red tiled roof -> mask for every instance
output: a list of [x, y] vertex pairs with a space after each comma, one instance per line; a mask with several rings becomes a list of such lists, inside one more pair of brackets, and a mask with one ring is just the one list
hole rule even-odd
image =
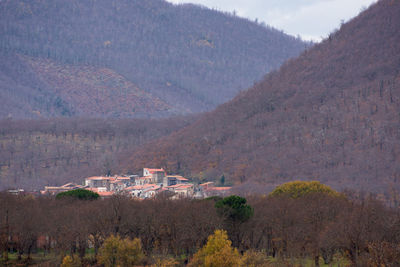
[[207, 182], [199, 185], [202, 186], [207, 186], [215, 183], [213, 182]]
[[87, 188], [85, 189], [93, 192], [97, 192], [96, 193], [98, 192], [98, 188]]
[[209, 187], [208, 186], [207, 191], [226, 191], [231, 189], [231, 187]]
[[156, 186], [154, 187], [145, 189], [144, 192], [146, 192], [160, 189], [162, 187], [158, 186]]
[[146, 184], [142, 186], [146, 187], [145, 188], [151, 187], [155, 187], [158, 185], [154, 184]]
[[129, 186], [131, 187], [127, 187], [123, 190], [129, 190], [127, 191], [131, 190], [135, 190], [134, 189], [135, 186]]
[[122, 181], [118, 180], [113, 180], [109, 183], [114, 183], [112, 184], [117, 183], [122, 183]]
[[167, 188], [171, 188], [175, 189], [180, 188], [186, 188], [193, 187], [193, 185], [191, 184], [177, 184], [175, 185], [167, 186]]
[[133, 186], [130, 187], [124, 189], [126, 190], [140, 190], [144, 187], [141, 185], [137, 185]]
[[128, 177], [116, 177], [117, 180], [130, 180], [130, 178]]
[[180, 189], [184, 189], [194, 187], [191, 185], [182, 185], [182, 186], [175, 188], [179, 190]]

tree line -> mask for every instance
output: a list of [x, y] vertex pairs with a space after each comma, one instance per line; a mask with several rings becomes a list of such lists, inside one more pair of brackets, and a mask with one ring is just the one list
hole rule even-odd
[[[118, 195], [108, 199], [85, 200], [24, 195], [16, 196], [4, 193], [0, 194], [0, 246], [2, 253], [1, 261], [6, 262], [10, 254], [17, 255], [17, 261], [31, 261], [32, 254], [55, 255], [54, 264], [60, 264], [65, 257], [78, 258], [83, 266], [95, 265], [104, 247], [105, 241], [112, 237], [122, 240], [140, 240], [140, 249], [143, 254], [139, 264], [148, 265], [155, 264], [161, 260], [174, 262], [173, 266], [188, 264], [194, 261], [205, 262], [207, 254], [202, 254], [212, 234], [229, 240], [239, 255], [255, 255], [254, 259], [264, 258], [266, 266], [288, 266], [311, 259], [317, 267], [322, 262], [327, 264], [334, 263], [339, 256], [352, 266], [395, 266], [400, 263], [400, 209], [388, 207], [371, 195], [335, 194], [312, 192], [295, 198], [286, 194], [273, 194], [269, 196], [252, 196], [245, 199], [236, 195], [222, 199], [218, 197], [200, 200], [183, 199], [173, 200], [162, 197], [140, 201]], [[216, 230], [226, 230], [227, 237], [222, 233], [217, 234]], [[89, 247], [94, 252], [88, 255]]]

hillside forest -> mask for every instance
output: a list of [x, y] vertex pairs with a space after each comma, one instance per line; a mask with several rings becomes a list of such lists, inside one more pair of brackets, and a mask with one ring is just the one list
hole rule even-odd
[[46, 185], [60, 185], [71, 181], [81, 184], [84, 178], [96, 175], [117, 174], [120, 170], [120, 160], [146, 142], [169, 134], [191, 123], [196, 120], [196, 116], [179, 117], [161, 120], [157, 119], [150, 120], [140, 119], [111, 120], [107, 119], [70, 119], [32, 120], [0, 120], [0, 190], [15, 188], [23, 188], [27, 190], [37, 190], [42, 188]]
[[338, 189], [350, 188], [383, 193], [392, 187], [400, 189], [400, 134], [399, 130], [400, 112], [400, 15], [400, 1], [383, 0], [378, 2], [341, 27], [322, 42], [308, 49], [299, 56], [286, 62], [280, 69], [269, 74], [260, 82], [248, 90], [241, 93], [231, 101], [204, 115], [196, 122], [167, 137], [157, 140], [134, 151], [124, 164], [126, 171], [141, 167], [144, 163], [165, 168], [172, 172], [176, 172], [205, 179], [224, 177], [245, 189], [264, 191], [280, 183], [295, 179], [306, 180], [319, 180]]
[[98, 117], [105, 118], [156, 118], [207, 111], [233, 98], [238, 92], [251, 86], [268, 72], [279, 67], [288, 58], [296, 56], [310, 44], [270, 27], [229, 14], [193, 5], [174, 5], [162, 0], [75, 0], [71, 1], [55, 0], [8, 0], [0, 2], [0, 100], [0, 118]]

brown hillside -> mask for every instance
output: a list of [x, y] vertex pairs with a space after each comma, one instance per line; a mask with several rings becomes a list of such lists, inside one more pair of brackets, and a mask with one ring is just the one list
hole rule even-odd
[[87, 117], [103, 117], [120, 118], [135, 117], [139, 118], [156, 117], [163, 117], [177, 113], [175, 109], [150, 93], [140, 88], [120, 74], [109, 68], [92, 66], [87, 64], [62, 64], [52, 60], [25, 56], [20, 54], [0, 52], [0, 117], [27, 118], [66, 117], [74, 116]]
[[124, 154], [147, 142], [170, 134], [196, 120], [193, 116], [160, 120], [128, 119], [59, 119], [37, 120], [0, 120], [0, 190], [12, 188], [41, 189], [46, 185], [60, 185], [71, 181], [81, 183], [85, 177], [96, 175], [117, 174], [119, 164], [118, 159], [120, 154]]
[[[175, 5], [163, 0], [13, 0], [0, 2], [0, 118], [11, 117], [21, 119], [41, 117], [70, 117], [83, 116], [131, 118], [154, 117], [160, 118], [169, 115], [195, 113], [212, 110], [218, 105], [232, 99], [238, 92], [251, 86], [266, 73], [277, 68], [287, 59], [300, 54], [310, 44], [276, 29], [229, 14], [190, 4]], [[37, 71], [30, 71], [15, 55], [29, 56]], [[149, 100], [147, 96], [154, 96], [154, 102], [163, 102], [173, 109], [166, 113], [164, 105], [148, 108]], [[146, 96], [136, 99], [137, 90], [148, 92]], [[115, 76], [104, 81], [101, 77], [110, 75]], [[110, 111], [110, 103], [116, 111]], [[103, 97], [98, 95], [104, 89]], [[49, 86], [43, 81], [50, 81]]]
[[111, 69], [106, 68], [102, 68], [86, 65], [78, 65], [60, 64], [50, 60], [44, 59], [21, 56], [23, 60], [27, 62], [40, 79], [48, 85], [50, 92], [57, 95], [68, 103], [73, 103], [74, 109], [74, 114], [78, 116], [95, 117], [137, 117], [162, 115], [161, 113], [171, 114], [172, 108], [158, 98], [145, 91], [140, 89], [131, 82]]
[[204, 179], [214, 179], [224, 174], [227, 179], [237, 184], [260, 182], [269, 185], [295, 179], [316, 179], [340, 189], [346, 187], [376, 191], [385, 190], [390, 186], [399, 186], [400, 182], [400, 73], [400, 1], [384, 0], [377, 3], [346, 24], [320, 44], [303, 53], [299, 58], [289, 61], [277, 71], [266, 76], [264, 80], [226, 104], [207, 114], [196, 123], [148, 146], [135, 153], [126, 164], [127, 170], [147, 165], [165, 167], [171, 171], [184, 173]]

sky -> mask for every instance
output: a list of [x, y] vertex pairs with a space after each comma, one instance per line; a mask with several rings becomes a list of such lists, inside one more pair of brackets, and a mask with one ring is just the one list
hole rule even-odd
[[257, 20], [294, 36], [300, 36], [304, 40], [311, 40], [317, 42], [327, 37], [331, 32], [340, 27], [341, 22], [345, 22], [359, 14], [361, 10], [367, 8], [377, 0], [166, 0], [169, 2], [177, 4], [184, 3], [190, 3], [199, 4], [210, 8], [214, 8], [218, 10], [231, 12], [235, 11], [238, 16], [247, 18], [253, 20]]

